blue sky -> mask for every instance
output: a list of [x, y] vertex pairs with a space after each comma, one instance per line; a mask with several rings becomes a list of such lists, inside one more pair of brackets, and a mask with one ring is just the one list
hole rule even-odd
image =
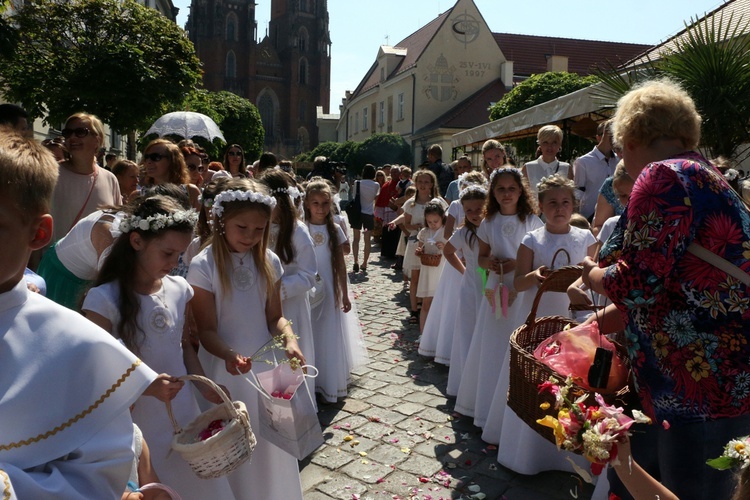
[[[500, 32], [650, 44], [656, 44], [683, 29], [685, 21], [714, 9], [724, 3], [718, 0], [631, 0], [627, 2], [576, 0], [474, 0], [492, 31]], [[336, 113], [346, 90], [353, 90], [375, 60], [379, 46], [388, 43], [394, 45], [454, 5], [455, 1], [441, 0], [328, 0], [329, 19], [332, 44], [331, 112]], [[271, 0], [255, 0], [259, 35], [265, 34], [270, 16]], [[178, 24], [184, 28], [189, 10], [190, 0], [172, 0], [179, 9]]]

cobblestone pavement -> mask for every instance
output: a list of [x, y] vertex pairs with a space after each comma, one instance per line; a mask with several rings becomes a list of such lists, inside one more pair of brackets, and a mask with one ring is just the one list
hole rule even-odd
[[348, 397], [335, 404], [320, 406], [319, 417], [324, 430], [325, 444], [300, 464], [305, 500], [338, 499], [507, 499], [589, 499], [593, 488], [571, 473], [550, 472], [532, 476], [522, 476], [500, 466], [496, 461], [497, 449], [481, 441], [481, 430], [473, 425], [472, 420], [453, 412], [454, 401], [445, 395], [449, 369], [417, 354], [418, 327], [408, 325], [408, 291], [401, 281], [400, 274], [390, 269], [391, 260], [381, 259], [376, 246], [366, 273], [351, 273], [352, 261], [347, 257], [348, 269], [370, 358], [370, 364], [354, 373]]

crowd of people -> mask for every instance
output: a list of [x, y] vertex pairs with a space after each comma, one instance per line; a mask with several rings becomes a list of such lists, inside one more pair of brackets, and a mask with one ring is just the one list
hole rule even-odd
[[431, 146], [423, 167], [366, 165], [353, 185], [346, 182], [346, 168], [318, 157], [306, 182], [296, 175], [291, 165], [266, 152], [252, 165], [239, 144], [228, 145], [221, 162], [212, 162], [196, 143], [155, 139], [146, 146], [139, 164], [113, 157], [97, 163], [105, 135], [100, 121], [93, 115], [77, 112], [66, 121], [61, 137], [39, 144], [23, 137], [25, 115], [14, 109], [0, 134], [0, 250], [4, 263], [0, 276], [0, 367], [0, 417], [15, 423], [0, 448], [0, 474], [7, 498], [113, 497], [140, 498], [139, 484], [162, 482], [186, 498], [302, 498], [297, 460], [259, 436], [252, 460], [230, 475], [206, 481], [197, 478], [180, 455], [168, 454], [173, 429], [163, 403], [169, 401], [176, 419], [185, 424], [221, 399], [205, 386], [187, 387], [180, 376], [205, 375], [247, 406], [254, 428], [259, 422], [257, 395], [243, 377], [250, 371], [262, 371], [281, 361], [263, 350], [270, 340], [279, 344], [286, 359], [319, 369], [313, 384], [319, 407], [346, 397], [351, 372], [368, 361], [344, 257], [351, 253], [354, 273], [368, 273], [373, 239], [379, 240], [382, 255], [409, 288], [409, 323], [420, 329], [419, 353], [448, 366], [447, 394], [455, 400], [455, 410], [481, 428], [483, 441], [497, 446], [499, 464], [525, 475], [586, 465], [584, 457], [559, 450], [514, 413], [506, 401], [512, 372], [509, 335], [527, 320], [538, 288], [554, 268], [580, 264], [583, 274], [565, 293], [544, 293], [535, 314], [572, 317], [571, 305], [602, 310], [575, 318], [609, 335], [623, 331], [639, 407], [653, 421], [617, 449], [619, 461], [596, 487], [602, 498], [750, 498], [746, 482], [705, 466], [731, 439], [750, 433], [750, 293], [750, 214], [734, 169], [718, 168], [698, 153], [701, 119], [687, 93], [673, 82], [659, 79], [632, 90], [621, 99], [612, 119], [599, 124], [595, 149], [570, 164], [559, 159], [564, 133], [552, 124], [538, 130], [538, 158], [516, 167], [502, 143], [491, 139], [482, 146], [482, 164], [475, 167], [465, 155], [446, 165], [439, 145]]

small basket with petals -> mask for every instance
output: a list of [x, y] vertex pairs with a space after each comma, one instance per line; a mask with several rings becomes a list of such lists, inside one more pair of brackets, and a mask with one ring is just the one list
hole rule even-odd
[[[256, 444], [256, 439], [251, 427], [249, 418], [245, 404], [240, 401], [232, 402], [221, 388], [208, 378], [194, 375], [186, 375], [179, 378], [185, 380], [194, 380], [209, 385], [221, 398], [224, 402], [204, 412], [183, 429], [175, 420], [171, 410], [171, 405], [167, 402], [167, 410], [175, 431], [171, 446], [186, 460], [197, 476], [204, 479], [218, 478], [231, 472], [250, 459]], [[226, 422], [222, 429], [202, 441], [198, 436], [213, 423], [218, 420]]]
[[435, 267], [439, 266], [442, 256], [441, 254], [434, 254], [420, 253], [420, 260], [421, 264], [427, 266], [431, 267]]

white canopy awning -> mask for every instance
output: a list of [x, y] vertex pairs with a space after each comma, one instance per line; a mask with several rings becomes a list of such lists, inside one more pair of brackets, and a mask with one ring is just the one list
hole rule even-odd
[[608, 115], [609, 106], [605, 106], [600, 98], [594, 97], [597, 90], [601, 91], [601, 82], [591, 86], [527, 109], [509, 116], [470, 129], [453, 135], [452, 144], [454, 148], [481, 143], [490, 139], [507, 140], [535, 135], [538, 128], [548, 124], [558, 124], [563, 121], [570, 120], [576, 121], [588, 117], [593, 113], [603, 118]]

